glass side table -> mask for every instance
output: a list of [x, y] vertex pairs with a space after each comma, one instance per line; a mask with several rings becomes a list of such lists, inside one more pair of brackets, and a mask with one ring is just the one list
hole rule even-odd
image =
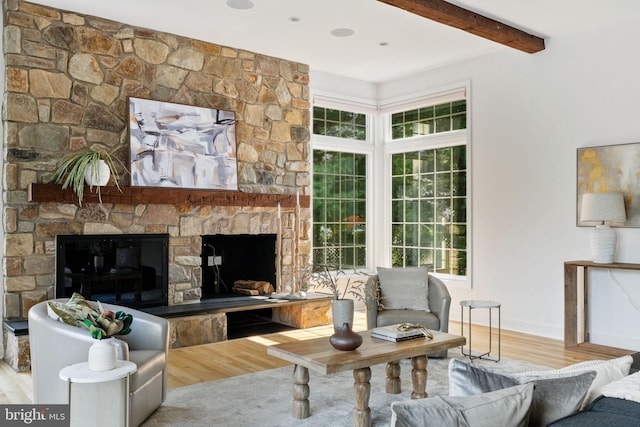
[[[137, 367], [135, 363], [129, 361], [117, 360], [115, 368], [107, 371], [94, 371], [89, 369], [88, 362], [77, 363], [61, 369], [58, 377], [68, 383], [68, 396], [71, 427], [80, 426], [86, 427], [91, 426], [129, 426], [129, 376], [136, 371]], [[72, 384], [95, 385], [94, 387], [86, 387], [75, 390], [78, 395], [72, 399]], [[118, 414], [122, 415], [120, 424], [113, 419], [119, 415]], [[124, 386], [120, 383], [124, 380]]]
[[[470, 360], [477, 359], [483, 359], [498, 362], [500, 359], [501, 347], [501, 304], [495, 301], [479, 300], [464, 300], [460, 302], [461, 310], [461, 335], [464, 335], [464, 312], [466, 307], [468, 310], [468, 352], [465, 352], [465, 348], [463, 345], [461, 349], [463, 355], [469, 357]], [[473, 355], [472, 351], [471, 316], [473, 309], [489, 309], [489, 346], [488, 351], [478, 355]], [[497, 308], [498, 314], [498, 350], [497, 359], [495, 356], [491, 357], [492, 347], [492, 310]]]

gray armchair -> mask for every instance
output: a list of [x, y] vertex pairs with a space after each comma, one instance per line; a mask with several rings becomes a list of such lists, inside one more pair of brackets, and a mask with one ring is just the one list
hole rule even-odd
[[[430, 312], [425, 311], [408, 309], [404, 310], [398, 309], [389, 310], [379, 309], [376, 298], [379, 281], [378, 275], [371, 275], [366, 284], [367, 327], [370, 329], [377, 327], [403, 323], [420, 323], [429, 329], [444, 332], [448, 332], [449, 315], [451, 297], [444, 283], [439, 279], [429, 273], [428, 280], [428, 299]], [[428, 355], [431, 357], [447, 358], [447, 349], [446, 350]]]
[[[66, 366], [87, 361], [89, 349], [93, 342], [88, 330], [58, 321], [49, 316], [47, 310], [47, 301], [35, 305], [29, 310], [28, 317], [34, 404], [68, 404], [68, 384], [59, 378], [59, 371]], [[168, 320], [126, 307], [107, 304], [102, 304], [104, 308], [116, 311], [121, 310], [133, 315], [132, 330], [131, 334], [115, 336], [127, 344], [123, 352], [126, 357], [137, 365], [137, 371], [130, 376], [129, 402], [130, 426], [138, 426], [162, 404], [167, 394], [167, 363], [169, 339]], [[82, 394], [94, 396], [105, 396], [104, 399], [114, 398], [119, 392], [119, 382], [114, 382], [113, 388], [104, 384], [84, 384], [83, 392], [95, 385], [96, 390], [81, 394], [78, 398], [83, 399]], [[86, 405], [99, 405], [104, 403], [93, 397]], [[76, 398], [73, 394], [74, 403]]]

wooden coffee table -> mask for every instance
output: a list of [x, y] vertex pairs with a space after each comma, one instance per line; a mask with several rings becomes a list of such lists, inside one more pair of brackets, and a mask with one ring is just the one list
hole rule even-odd
[[340, 351], [332, 347], [327, 337], [277, 344], [267, 348], [267, 354], [289, 361], [294, 364], [293, 387], [293, 417], [300, 419], [309, 417], [309, 368], [325, 375], [348, 370], [354, 370], [355, 408], [353, 414], [353, 426], [363, 427], [371, 425], [371, 413], [369, 403], [371, 371], [370, 366], [386, 362], [386, 392], [394, 394], [400, 393], [400, 359], [411, 358], [413, 391], [411, 395], [412, 399], [428, 397], [426, 391], [427, 373], [427, 353], [432, 353], [466, 344], [466, 338], [440, 332], [433, 332], [433, 339], [421, 338], [396, 343], [370, 337], [370, 331], [360, 332], [363, 337], [363, 344], [355, 351]]

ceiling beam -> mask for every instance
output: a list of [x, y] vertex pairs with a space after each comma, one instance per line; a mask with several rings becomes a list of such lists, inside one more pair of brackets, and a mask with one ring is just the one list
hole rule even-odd
[[447, 2], [443, 0], [377, 0], [429, 19], [463, 30], [470, 33], [528, 53], [535, 53], [545, 49], [544, 39], [533, 35], [503, 23]]

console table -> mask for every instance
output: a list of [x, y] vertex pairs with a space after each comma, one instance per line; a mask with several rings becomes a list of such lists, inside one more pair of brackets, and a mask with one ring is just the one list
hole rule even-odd
[[[564, 341], [565, 347], [575, 347], [581, 344], [585, 343], [585, 338], [587, 326], [587, 320], [585, 314], [587, 310], [588, 302], [588, 269], [591, 268], [629, 270], [640, 270], [640, 264], [622, 263], [618, 263], [602, 264], [589, 261], [566, 261], [564, 264], [564, 283], [565, 305], [564, 330]], [[582, 281], [578, 284], [578, 273], [582, 269]]]

